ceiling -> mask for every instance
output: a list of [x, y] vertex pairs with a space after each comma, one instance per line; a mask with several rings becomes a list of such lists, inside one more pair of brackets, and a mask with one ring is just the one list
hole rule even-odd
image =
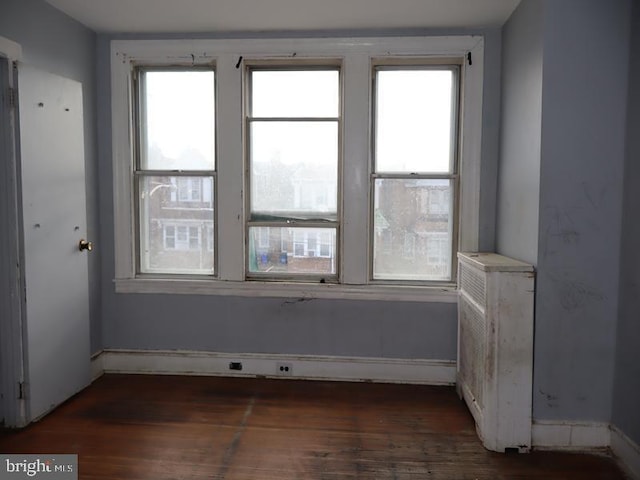
[[50, 4], [97, 32], [125, 32], [138, 33], [161, 32], [167, 33], [300, 30], [378, 29], [417, 28], [478, 27], [500, 26], [506, 21], [521, 0], [45, 0]]

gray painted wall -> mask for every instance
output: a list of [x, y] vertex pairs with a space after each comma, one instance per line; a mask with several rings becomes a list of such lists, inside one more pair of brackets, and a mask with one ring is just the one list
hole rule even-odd
[[[638, 307], [635, 263], [623, 254], [621, 313], [617, 366], [615, 361], [621, 231], [629, 46], [631, 1], [568, 0], [558, 1], [523, 0], [503, 29], [503, 80], [501, 150], [498, 196], [497, 242], [498, 252], [537, 263], [534, 382], [534, 418], [538, 420], [584, 420], [610, 422], [612, 415], [621, 425], [636, 420], [630, 434], [640, 436], [637, 407], [640, 402], [639, 373], [634, 354], [639, 344]], [[623, 241], [631, 257], [640, 235], [639, 228], [628, 221]], [[640, 152], [636, 138], [627, 153], [627, 183], [635, 180], [632, 157]], [[639, 129], [639, 108], [629, 119], [628, 132]], [[627, 216], [639, 199], [627, 188]], [[615, 367], [617, 371], [615, 410], [613, 403], [613, 383]], [[640, 81], [637, 72], [629, 84]]]
[[501, 254], [535, 264], [538, 256], [538, 240], [539, 192], [542, 106], [542, 80], [544, 1], [525, 1], [520, 4], [503, 28], [501, 144], [499, 168], [496, 249]]
[[619, 322], [617, 336], [616, 372], [614, 394], [613, 423], [623, 430], [636, 444], [640, 444], [640, 363], [639, 359], [640, 343], [640, 252], [638, 248], [640, 244], [640, 223], [636, 220], [640, 209], [640, 190], [637, 185], [640, 180], [640, 106], [640, 3], [636, 1], [633, 11], [633, 21], [629, 87], [627, 136], [627, 151], [625, 173], [624, 217], [621, 258]]
[[539, 241], [536, 306], [534, 394], [534, 418], [539, 419], [611, 421], [617, 317], [620, 249], [628, 71], [630, 0], [565, 0], [545, 2], [541, 153]]
[[[99, 173], [103, 187], [100, 192], [101, 243], [103, 247], [103, 338], [105, 348], [182, 349], [227, 352], [256, 352], [377, 357], [441, 359], [455, 360], [456, 356], [457, 329], [456, 305], [444, 304], [320, 300], [290, 304], [278, 299], [219, 297], [213, 296], [137, 295], [115, 294], [112, 280], [114, 275], [112, 178], [109, 52], [111, 36], [98, 35], [98, 117]], [[485, 75], [482, 190], [481, 247], [486, 250], [494, 249], [496, 173], [499, 144], [500, 67], [501, 41], [500, 29], [479, 32], [401, 31], [403, 35], [485, 33]], [[346, 36], [351, 35], [392, 35], [400, 32], [289, 32], [285, 35], [307, 36], [320, 35]], [[255, 33], [237, 33], [239, 37], [256, 36]], [[153, 36], [135, 37], [121, 35], [117, 38], [153, 38]], [[213, 35], [202, 34], [197, 37], [209, 37]], [[168, 38], [158, 35], [154, 38]]]
[[232, 297], [149, 295], [115, 295], [112, 302], [106, 302], [105, 316], [110, 322], [105, 334], [106, 345], [121, 348], [148, 349], [179, 349], [224, 352], [275, 353], [400, 358], [425, 358], [454, 360], [456, 356], [456, 304], [432, 304], [315, 300], [299, 303], [294, 300]]
[[502, 73], [501, 69], [503, 41], [501, 29], [493, 29], [483, 32], [485, 40], [485, 60], [482, 128], [483, 132], [482, 147], [482, 163], [480, 183], [480, 230], [478, 250], [484, 252], [493, 252], [496, 248], [496, 208], [498, 185], [498, 164], [500, 153], [500, 140], [501, 118], [500, 112], [502, 84]]
[[[96, 95], [95, 56], [96, 34], [41, 0], [2, 0], [0, 19], [0, 35], [19, 43], [23, 50], [23, 61], [44, 70], [81, 82], [83, 86], [85, 156], [85, 172], [87, 187], [87, 201], [88, 239], [99, 239], [99, 226], [97, 153], [96, 132]], [[100, 243], [89, 258], [91, 343], [92, 352], [102, 349], [101, 328], [101, 274]]]

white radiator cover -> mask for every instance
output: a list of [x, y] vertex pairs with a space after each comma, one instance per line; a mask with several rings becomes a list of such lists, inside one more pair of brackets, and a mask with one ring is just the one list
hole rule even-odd
[[458, 253], [458, 283], [459, 291], [458, 314], [458, 351], [457, 384], [458, 393], [466, 402], [475, 420], [478, 434], [487, 449], [502, 452], [506, 449], [516, 449], [520, 452], [528, 452], [531, 447], [534, 291], [534, 267], [528, 264], [492, 253]]

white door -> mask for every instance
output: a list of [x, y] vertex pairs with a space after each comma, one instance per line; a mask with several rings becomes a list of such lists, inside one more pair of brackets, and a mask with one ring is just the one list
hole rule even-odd
[[21, 63], [18, 68], [19, 150], [23, 230], [25, 299], [23, 341], [25, 353], [25, 392], [27, 404], [27, 421], [36, 420], [90, 383], [90, 353], [87, 250], [79, 251], [79, 241], [86, 238], [86, 212], [85, 191], [82, 86], [78, 82], [38, 70]]

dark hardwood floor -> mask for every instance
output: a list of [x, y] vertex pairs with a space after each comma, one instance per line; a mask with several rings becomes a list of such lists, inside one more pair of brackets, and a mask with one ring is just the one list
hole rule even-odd
[[80, 479], [230, 479], [282, 480], [389, 479], [469, 480], [502, 479], [625, 479], [613, 461], [605, 456], [544, 452], [525, 454], [499, 454], [486, 451], [476, 437], [473, 420], [453, 388], [418, 386], [203, 377], [105, 375], [80, 394], [40, 421], [21, 431], [0, 433], [0, 453], [78, 453]]

